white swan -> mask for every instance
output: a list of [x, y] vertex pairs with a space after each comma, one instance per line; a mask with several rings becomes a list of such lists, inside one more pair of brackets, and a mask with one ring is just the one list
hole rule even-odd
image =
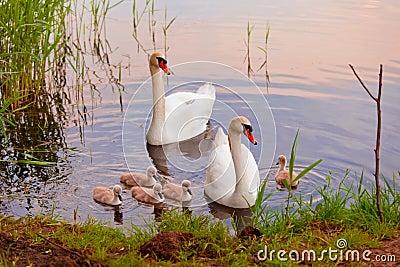
[[208, 83], [200, 87], [196, 93], [190, 92], [177, 92], [165, 97], [163, 78], [163, 71], [168, 74], [169, 72], [166, 59], [162, 53], [156, 52], [151, 55], [149, 62], [149, 66], [152, 77], [153, 105], [153, 114], [149, 128], [146, 137], [148, 143], [154, 145], [161, 145], [178, 142], [189, 139], [198, 135], [206, 130], [207, 123], [211, 114], [215, 99], [215, 87]]
[[131, 190], [132, 197], [133, 197], [138, 201], [147, 203], [152, 204], [156, 204], [164, 202], [165, 199], [163, 194], [162, 193], [162, 187], [160, 183], [155, 183], [157, 184], [154, 184], [153, 188], [148, 188], [136, 186], [132, 187]]
[[149, 166], [146, 171], [146, 174], [140, 173], [128, 173], [121, 175], [120, 180], [120, 182], [125, 184], [128, 186], [139, 186], [152, 187], [157, 181], [161, 181], [161, 177], [157, 174], [157, 169], [153, 166]]
[[[292, 184], [290, 181], [290, 175], [289, 170], [286, 170], [286, 166], [287, 160], [285, 156], [284, 155], [280, 155], [278, 158], [278, 163], [277, 161], [276, 165], [279, 165], [279, 169], [276, 174], [275, 176], [275, 180], [278, 185], [282, 188], [285, 188], [283, 181], [286, 180], [288, 184], [289, 185], [293, 188], [291, 189], [296, 189], [299, 183], [299, 180], [295, 181]], [[293, 171], [292, 176], [292, 180], [295, 180], [298, 174]]]
[[163, 193], [165, 197], [165, 198], [170, 199], [177, 201], [188, 202], [192, 200], [193, 196], [191, 191], [189, 187], [191, 186], [191, 182], [188, 180], [183, 180], [181, 184], [169, 183], [165, 184], [163, 188]]
[[235, 208], [247, 208], [254, 205], [257, 197], [257, 190], [260, 183], [260, 179], [258, 167], [254, 158], [251, 152], [245, 145], [241, 144], [241, 134], [245, 134], [251, 142], [256, 145], [257, 143], [252, 134], [252, 128], [248, 119], [242, 116], [232, 118], [228, 131], [228, 136], [224, 134], [221, 128], [219, 128], [215, 138], [215, 148], [210, 158], [209, 166], [206, 172], [205, 194], [214, 201], [223, 205]]
[[105, 187], [97, 187], [93, 188], [93, 199], [98, 202], [101, 203], [114, 206], [122, 204], [122, 200], [121, 193], [122, 195], [122, 190], [121, 186], [117, 185], [115, 185], [112, 190]]

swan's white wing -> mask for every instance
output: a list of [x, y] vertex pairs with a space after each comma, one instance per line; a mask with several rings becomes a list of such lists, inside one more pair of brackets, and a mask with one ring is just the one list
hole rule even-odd
[[215, 92], [216, 90], [214, 86], [210, 83], [205, 83], [204, 85], [199, 88], [196, 92], [198, 94], [206, 95], [210, 98], [216, 99], [215, 98]]
[[[260, 184], [260, 177], [257, 163], [256, 162], [253, 155], [249, 149], [243, 144], [242, 145], [242, 151], [243, 159], [248, 159], [244, 162], [246, 162], [246, 176], [252, 180], [247, 183], [249, 183], [249, 187], [248, 191], [254, 198], [254, 194], [257, 194], [257, 190]], [[250, 203], [249, 199], [248, 200]]]
[[200, 94], [188, 92], [177, 92], [166, 97], [165, 108], [166, 114], [163, 132], [163, 143], [168, 143], [186, 140], [196, 136], [200, 134], [206, 130], [206, 125], [212, 112], [215, 99], [206, 94]]
[[228, 145], [229, 143], [228, 136], [224, 134], [224, 133], [221, 127], [219, 127], [215, 136], [214, 143], [216, 147], [224, 145]]

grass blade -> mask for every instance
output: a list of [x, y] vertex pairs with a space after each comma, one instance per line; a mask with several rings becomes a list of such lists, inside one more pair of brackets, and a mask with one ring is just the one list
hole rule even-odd
[[320, 159], [318, 160], [302, 170], [297, 176], [294, 180], [295, 181], [299, 180], [301, 178], [315, 167], [323, 161], [324, 160]]
[[289, 169], [290, 181], [294, 180], [292, 178], [293, 174], [294, 164], [296, 152], [297, 142], [299, 132], [299, 128], [296, 133], [296, 135], [293, 142], [291, 152], [291, 156], [289, 164]]

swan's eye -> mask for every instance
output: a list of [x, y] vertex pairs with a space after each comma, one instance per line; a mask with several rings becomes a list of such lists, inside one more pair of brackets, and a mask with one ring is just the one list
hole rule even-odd
[[159, 66], [161, 64], [159, 63], [167, 64], [167, 60], [161, 57], [156, 57], [158, 61]]
[[253, 132], [253, 130], [252, 126], [244, 123], [242, 123], [242, 125], [244, 129], [244, 131], [249, 130], [251, 132]]
[[167, 65], [167, 60], [163, 59], [165, 58], [160, 57], [156, 57], [158, 61], [158, 65], [165, 73], [169, 75], [170, 73], [170, 72]]

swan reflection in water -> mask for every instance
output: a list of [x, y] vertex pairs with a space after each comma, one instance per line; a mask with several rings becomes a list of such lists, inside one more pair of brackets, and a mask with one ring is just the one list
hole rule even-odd
[[121, 210], [121, 207], [114, 207], [114, 222], [118, 225], [122, 225], [123, 223], [123, 214]]
[[193, 172], [197, 170], [203, 170], [207, 165], [210, 154], [214, 147], [214, 144], [215, 130], [208, 122], [206, 131], [199, 135], [190, 139], [176, 143], [173, 143], [165, 145], [152, 145], [146, 142], [146, 147], [150, 157], [155, 167], [163, 174], [169, 176], [174, 176], [170, 174], [168, 169], [167, 162], [182, 169], [190, 170]]
[[211, 215], [215, 218], [221, 220], [225, 220], [231, 218], [233, 219], [235, 231], [236, 231], [236, 234], [240, 233], [246, 226], [251, 225], [252, 221], [252, 216], [253, 214], [251, 209], [249, 208], [234, 208], [222, 205], [216, 202], [209, 202], [208, 205]]
[[138, 203], [141, 207], [149, 209], [153, 209], [154, 219], [156, 222], [160, 222], [162, 220], [162, 216], [167, 210], [168, 212], [168, 206], [164, 203], [158, 203], [154, 204], [142, 202], [138, 202]]
[[94, 200], [97, 204], [102, 206], [104, 207], [104, 211], [107, 211], [107, 213], [113, 211], [114, 219], [113, 217], [114, 222], [118, 225], [122, 225], [123, 224], [123, 220], [122, 205], [114, 206], [107, 205], [102, 203], [95, 200]]

